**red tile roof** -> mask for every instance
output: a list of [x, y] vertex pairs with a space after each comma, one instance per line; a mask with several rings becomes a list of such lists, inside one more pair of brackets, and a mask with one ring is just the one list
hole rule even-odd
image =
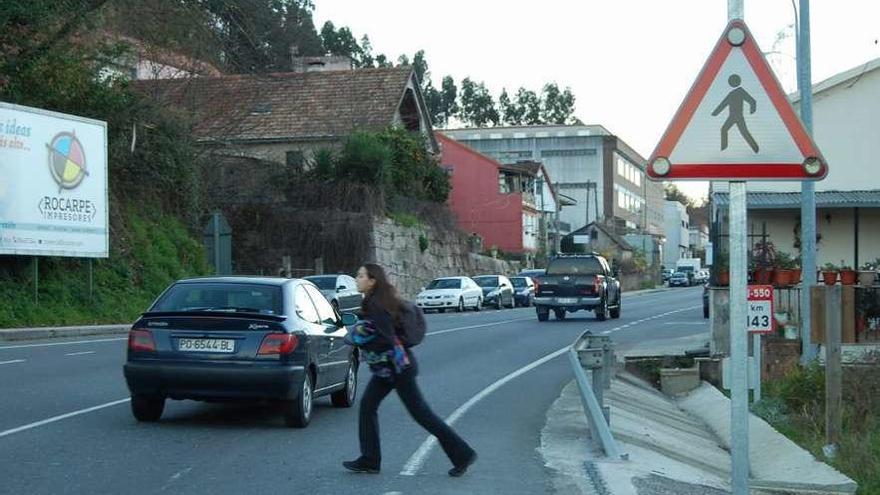
[[298, 73], [285, 73], [160, 80], [135, 81], [131, 84], [137, 91], [191, 114], [195, 138], [202, 140], [310, 140], [342, 137], [357, 129], [378, 130], [391, 125], [407, 86], [413, 75], [411, 67], [401, 67]]

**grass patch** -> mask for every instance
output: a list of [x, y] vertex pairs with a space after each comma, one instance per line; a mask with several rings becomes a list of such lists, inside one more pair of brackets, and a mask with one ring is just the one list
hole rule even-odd
[[210, 269], [206, 260], [203, 245], [191, 236], [184, 225], [174, 216], [157, 215], [151, 218], [131, 210], [124, 214], [125, 228], [115, 228], [112, 235], [123, 237], [114, 241], [110, 258], [93, 260], [93, 292], [89, 294], [89, 260], [75, 258], [41, 257], [39, 261], [39, 304], [34, 301], [34, 271], [32, 257], [6, 256], [0, 258], [0, 297], [4, 302], [0, 307], [0, 328], [119, 323], [132, 322], [172, 281], [190, 276], [206, 274]]
[[[859, 486], [858, 494], [880, 494], [880, 400], [876, 392], [880, 385], [880, 372], [875, 368], [844, 368], [843, 432], [837, 458], [828, 463], [857, 482]], [[825, 443], [825, 392], [824, 369], [816, 363], [804, 368], [799, 368], [784, 379], [773, 383], [765, 384], [763, 400], [753, 407], [753, 412], [765, 420], [781, 433], [810, 452], [818, 459], [823, 460], [822, 447]]]
[[393, 221], [400, 226], [407, 228], [412, 228], [421, 226], [421, 221], [416, 215], [408, 213], [402, 212], [392, 212], [388, 214], [392, 221]]

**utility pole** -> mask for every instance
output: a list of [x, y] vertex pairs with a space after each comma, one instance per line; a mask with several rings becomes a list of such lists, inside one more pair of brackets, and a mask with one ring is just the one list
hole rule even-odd
[[[803, 280], [801, 294], [801, 328], [802, 348], [801, 363], [805, 365], [816, 358], [816, 348], [811, 342], [811, 289], [816, 281], [816, 217], [815, 186], [813, 181], [801, 181], [801, 255]], [[797, 50], [798, 90], [800, 97], [800, 117], [808, 134], [813, 135], [810, 31], [809, 0], [800, 0], [800, 13], [796, 20], [798, 24], [796, 40]]]

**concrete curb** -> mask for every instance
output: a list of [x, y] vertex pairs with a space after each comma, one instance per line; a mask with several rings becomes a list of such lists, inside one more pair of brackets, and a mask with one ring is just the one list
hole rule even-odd
[[[750, 438], [749, 458], [752, 469], [750, 484], [752, 488], [783, 491], [795, 493], [826, 494], [854, 494], [858, 485], [851, 479], [824, 463], [816, 459], [808, 452], [778, 432], [760, 418], [751, 414], [749, 418]], [[714, 387], [704, 382], [701, 386], [685, 397], [678, 400], [678, 404], [686, 411], [704, 421], [714, 432], [729, 450], [730, 434], [730, 400]]]
[[5, 341], [16, 341], [71, 337], [113, 335], [120, 335], [127, 334], [132, 324], [117, 324], [115, 325], [102, 325], [59, 327], [24, 328], [14, 329], [0, 329], [0, 342]]

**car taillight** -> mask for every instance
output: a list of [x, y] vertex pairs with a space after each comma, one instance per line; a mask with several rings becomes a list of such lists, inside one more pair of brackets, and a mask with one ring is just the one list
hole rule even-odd
[[594, 292], [595, 294], [599, 294], [601, 289], [601, 281], [597, 276], [594, 280]]
[[289, 334], [269, 334], [264, 338], [258, 351], [258, 355], [287, 355], [294, 351], [298, 344], [298, 339], [295, 335]]
[[148, 330], [140, 330], [132, 329], [129, 334], [128, 346], [129, 350], [136, 352], [155, 352], [156, 348], [152, 333]]
[[534, 290], [537, 293], [539, 291], [540, 287], [540, 279], [537, 279], [533, 278]]

